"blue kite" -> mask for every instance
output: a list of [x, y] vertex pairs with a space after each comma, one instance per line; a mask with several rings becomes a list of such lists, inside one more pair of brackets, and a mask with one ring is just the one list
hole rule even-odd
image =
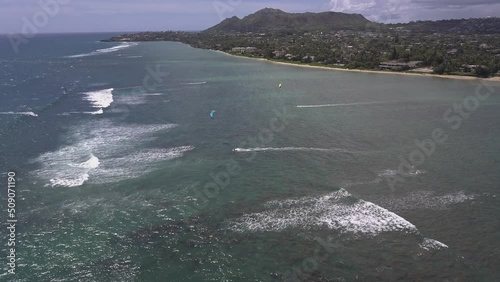
[[212, 110], [210, 114], [210, 116], [213, 120], [214, 118], [214, 116], [216, 112], [215, 110]]

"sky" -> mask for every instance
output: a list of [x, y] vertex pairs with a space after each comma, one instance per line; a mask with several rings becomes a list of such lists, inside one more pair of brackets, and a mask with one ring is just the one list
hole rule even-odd
[[280, 0], [170, 0], [0, 0], [0, 33], [21, 33], [30, 26], [36, 28], [38, 32], [44, 33], [65, 32], [95, 32], [184, 30], [194, 31], [206, 29], [218, 23], [225, 18], [236, 16], [241, 18], [265, 7], [275, 8], [294, 13], [332, 11], [361, 14], [370, 20], [380, 22], [408, 22], [414, 20], [433, 20], [440, 19], [500, 16], [500, 0]]

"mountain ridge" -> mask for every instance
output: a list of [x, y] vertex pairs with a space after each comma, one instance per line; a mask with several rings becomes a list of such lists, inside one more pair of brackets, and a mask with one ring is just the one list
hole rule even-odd
[[322, 30], [326, 31], [346, 29], [361, 29], [372, 22], [360, 14], [349, 14], [337, 12], [327, 12], [315, 13], [311, 12], [299, 13], [288, 13], [278, 9], [270, 8], [264, 8], [241, 19], [235, 16], [226, 19], [214, 26], [203, 31], [206, 32], [266, 32], [280, 30]]

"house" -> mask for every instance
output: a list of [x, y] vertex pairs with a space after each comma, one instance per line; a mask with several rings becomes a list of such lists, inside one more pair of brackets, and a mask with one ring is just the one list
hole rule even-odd
[[482, 44], [480, 44], [479, 48], [484, 49], [489, 49], [490, 47], [488, 44], [484, 43]]
[[276, 56], [274, 57], [279, 57], [277, 58], [285, 56], [286, 52], [282, 50], [280, 51], [277, 50], [272, 53]]
[[420, 61], [411, 61], [407, 63], [394, 61], [391, 61], [387, 62], [382, 62], [379, 64], [379, 68], [383, 70], [392, 70], [399, 71], [417, 68], [418, 67], [424, 62]]
[[475, 71], [476, 68], [480, 66], [478, 65], [465, 65], [465, 64], [461, 66], [460, 69], [463, 72], [471, 72]]
[[235, 52], [239, 52], [243, 54], [244, 53], [255, 53], [258, 49], [255, 47], [236, 47], [231, 49], [233, 50], [231, 51]]

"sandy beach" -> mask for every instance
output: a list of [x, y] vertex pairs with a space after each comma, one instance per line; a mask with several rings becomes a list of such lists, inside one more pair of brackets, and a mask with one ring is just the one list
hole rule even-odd
[[492, 82], [500, 82], [500, 77], [498, 76], [490, 78], [481, 78], [469, 76], [449, 75], [443, 75], [424, 73], [398, 72], [371, 70], [348, 69], [331, 67], [321, 66], [315, 66], [304, 64], [297, 64], [284, 62], [280, 62], [266, 59], [262, 58], [255, 58], [243, 56], [236, 55], [220, 51], [213, 50], [213, 51], [227, 55], [236, 57], [262, 61], [275, 64], [308, 68], [321, 69], [350, 72], [369, 73], [381, 74], [398, 75], [415, 76], [428, 77], [432, 77], [449, 79], [472, 80], [480, 80]]

